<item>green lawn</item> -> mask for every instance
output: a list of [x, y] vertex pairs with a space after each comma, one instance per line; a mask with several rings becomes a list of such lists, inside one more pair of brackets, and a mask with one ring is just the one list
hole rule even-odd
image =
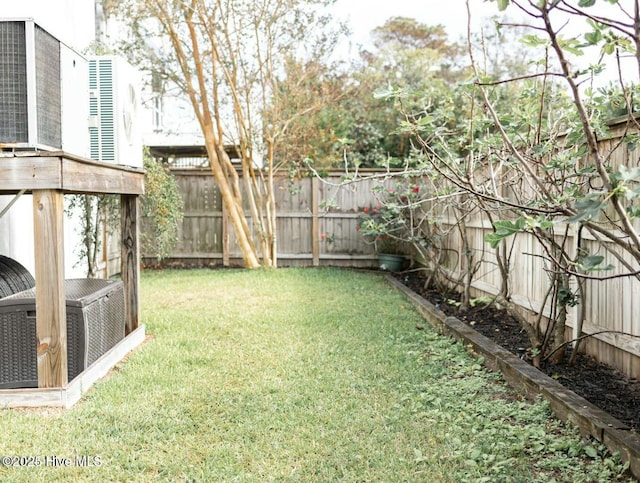
[[[615, 458], [603, 456], [598, 446], [584, 446], [577, 435], [552, 418], [545, 403], [527, 404], [505, 387], [498, 376], [487, 372], [459, 345], [427, 328], [409, 303], [380, 277], [363, 273], [327, 269], [273, 270], [168, 271], [142, 274], [142, 316], [152, 338], [69, 410], [0, 410], [0, 455], [38, 456], [40, 467], [0, 468], [0, 481], [387, 481], [612, 481], [620, 470]], [[99, 467], [51, 467], [52, 456], [72, 459], [81, 456], [98, 456]]]

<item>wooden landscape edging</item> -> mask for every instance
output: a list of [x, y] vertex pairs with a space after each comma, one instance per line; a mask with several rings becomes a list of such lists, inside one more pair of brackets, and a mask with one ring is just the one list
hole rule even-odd
[[502, 373], [505, 380], [513, 387], [532, 399], [540, 395], [546, 399], [555, 415], [563, 421], [568, 421], [577, 426], [583, 436], [590, 436], [602, 443], [612, 452], [619, 452], [623, 461], [629, 462], [629, 468], [634, 477], [640, 478], [640, 435], [632, 431], [629, 427], [556, 381], [456, 318], [447, 316], [426, 300], [397, 280], [392, 276], [386, 276], [387, 280], [405, 295], [428, 323], [441, 332], [462, 342], [472, 354], [483, 357], [488, 368]]

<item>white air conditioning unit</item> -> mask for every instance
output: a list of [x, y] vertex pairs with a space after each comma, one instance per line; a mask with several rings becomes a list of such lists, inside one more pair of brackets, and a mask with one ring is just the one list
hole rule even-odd
[[62, 150], [75, 155], [89, 157], [87, 129], [88, 107], [84, 93], [88, 91], [87, 59], [55, 38], [31, 19], [2, 19], [0, 23], [0, 148], [56, 150]]
[[143, 149], [139, 119], [141, 110], [139, 74], [134, 68], [121, 58], [114, 56], [97, 56], [89, 59], [89, 130], [91, 159], [99, 161], [135, 167], [142, 167]]

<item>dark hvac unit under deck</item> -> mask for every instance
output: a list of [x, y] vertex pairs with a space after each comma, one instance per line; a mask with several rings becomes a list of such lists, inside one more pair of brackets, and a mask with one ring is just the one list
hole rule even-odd
[[[68, 381], [72, 380], [122, 339], [125, 334], [125, 313], [124, 290], [122, 281], [95, 279], [72, 279], [65, 281], [67, 324], [67, 341]], [[29, 289], [4, 298], [0, 300], [0, 388], [15, 388], [38, 387], [37, 365], [35, 289]]]

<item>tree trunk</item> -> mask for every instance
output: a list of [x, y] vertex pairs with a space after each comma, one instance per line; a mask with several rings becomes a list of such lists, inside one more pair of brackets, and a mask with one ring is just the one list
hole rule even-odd
[[235, 197], [231, 189], [229, 180], [225, 174], [225, 170], [222, 167], [222, 161], [219, 156], [217, 146], [209, 137], [205, 135], [205, 143], [210, 161], [212, 171], [221, 193], [222, 200], [225, 206], [230, 221], [234, 229], [237, 241], [243, 254], [243, 260], [245, 268], [257, 268], [261, 266], [257, 251], [244, 215], [241, 198]]

